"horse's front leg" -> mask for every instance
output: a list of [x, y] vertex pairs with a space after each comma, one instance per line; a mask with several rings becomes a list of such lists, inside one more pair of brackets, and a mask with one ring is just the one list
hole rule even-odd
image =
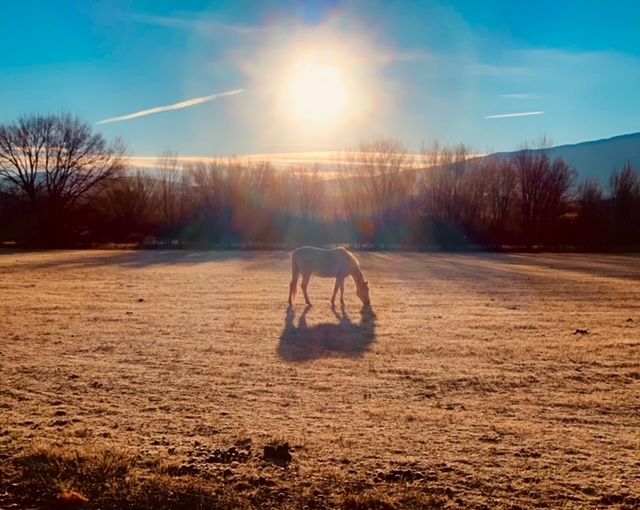
[[339, 288], [341, 292], [341, 303], [344, 303], [343, 296], [344, 281], [344, 277], [339, 275], [338, 274], [335, 281], [333, 293], [331, 299], [331, 306], [335, 308], [335, 298]]
[[307, 306], [312, 306], [308, 296], [307, 289], [310, 279], [311, 275], [307, 275], [303, 275], [301, 286], [305, 300]]

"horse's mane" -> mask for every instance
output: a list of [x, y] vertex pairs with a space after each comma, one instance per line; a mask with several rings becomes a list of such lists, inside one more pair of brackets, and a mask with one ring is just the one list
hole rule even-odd
[[355, 265], [359, 267], [359, 263], [357, 259], [352, 252], [343, 247], [338, 248], [342, 250], [348, 255], [348, 256]]
[[360, 284], [364, 283], [364, 277], [362, 271], [361, 271], [359, 262], [353, 253], [348, 250], [344, 248], [341, 248], [348, 256], [351, 262], [352, 268], [353, 270], [351, 275], [356, 282], [360, 285]]

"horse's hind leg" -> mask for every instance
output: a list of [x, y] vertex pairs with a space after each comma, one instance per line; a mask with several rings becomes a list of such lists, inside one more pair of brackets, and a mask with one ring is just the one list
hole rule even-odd
[[292, 307], [295, 302], [297, 287], [297, 277], [296, 279], [291, 281], [290, 284], [290, 290], [288, 303]]
[[301, 284], [301, 288], [302, 288], [305, 300], [307, 306], [311, 306], [311, 303], [308, 296], [307, 289], [310, 280], [311, 274], [303, 274], [302, 282]]
[[293, 306], [295, 302], [297, 292], [298, 272], [294, 270], [292, 275], [292, 279], [290, 283], [289, 304], [289, 306]]
[[340, 302], [344, 303], [343, 295], [344, 289], [344, 278], [340, 276], [338, 276], [335, 281], [333, 293], [331, 299], [331, 306], [334, 307], [335, 305], [335, 299], [338, 291], [339, 289], [341, 293]]

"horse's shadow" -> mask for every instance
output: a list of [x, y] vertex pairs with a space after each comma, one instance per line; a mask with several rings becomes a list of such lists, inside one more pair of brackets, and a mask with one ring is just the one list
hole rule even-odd
[[371, 307], [363, 307], [360, 313], [360, 320], [356, 323], [351, 320], [343, 305], [339, 311], [332, 309], [338, 323], [329, 322], [321, 323], [310, 327], [307, 323], [307, 316], [312, 308], [307, 306], [300, 315], [296, 326], [295, 321], [296, 316], [295, 309], [291, 308], [287, 311], [284, 327], [277, 350], [278, 355], [286, 361], [301, 362], [327, 357], [339, 356], [354, 357], [360, 357], [376, 339], [376, 316]]

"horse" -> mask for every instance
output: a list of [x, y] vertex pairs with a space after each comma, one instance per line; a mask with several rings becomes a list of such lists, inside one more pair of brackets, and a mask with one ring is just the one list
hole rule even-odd
[[334, 290], [331, 299], [331, 306], [335, 308], [335, 300], [338, 290], [340, 290], [340, 303], [344, 305], [344, 280], [350, 275], [356, 284], [356, 294], [365, 306], [370, 306], [370, 299], [368, 281], [365, 280], [358, 261], [353, 254], [341, 247], [332, 249], [325, 249], [306, 246], [298, 248], [291, 253], [291, 259], [292, 279], [290, 284], [289, 307], [293, 306], [296, 296], [298, 277], [302, 275], [301, 286], [307, 306], [311, 306], [307, 291], [308, 284], [312, 275], [324, 278], [335, 278]]

